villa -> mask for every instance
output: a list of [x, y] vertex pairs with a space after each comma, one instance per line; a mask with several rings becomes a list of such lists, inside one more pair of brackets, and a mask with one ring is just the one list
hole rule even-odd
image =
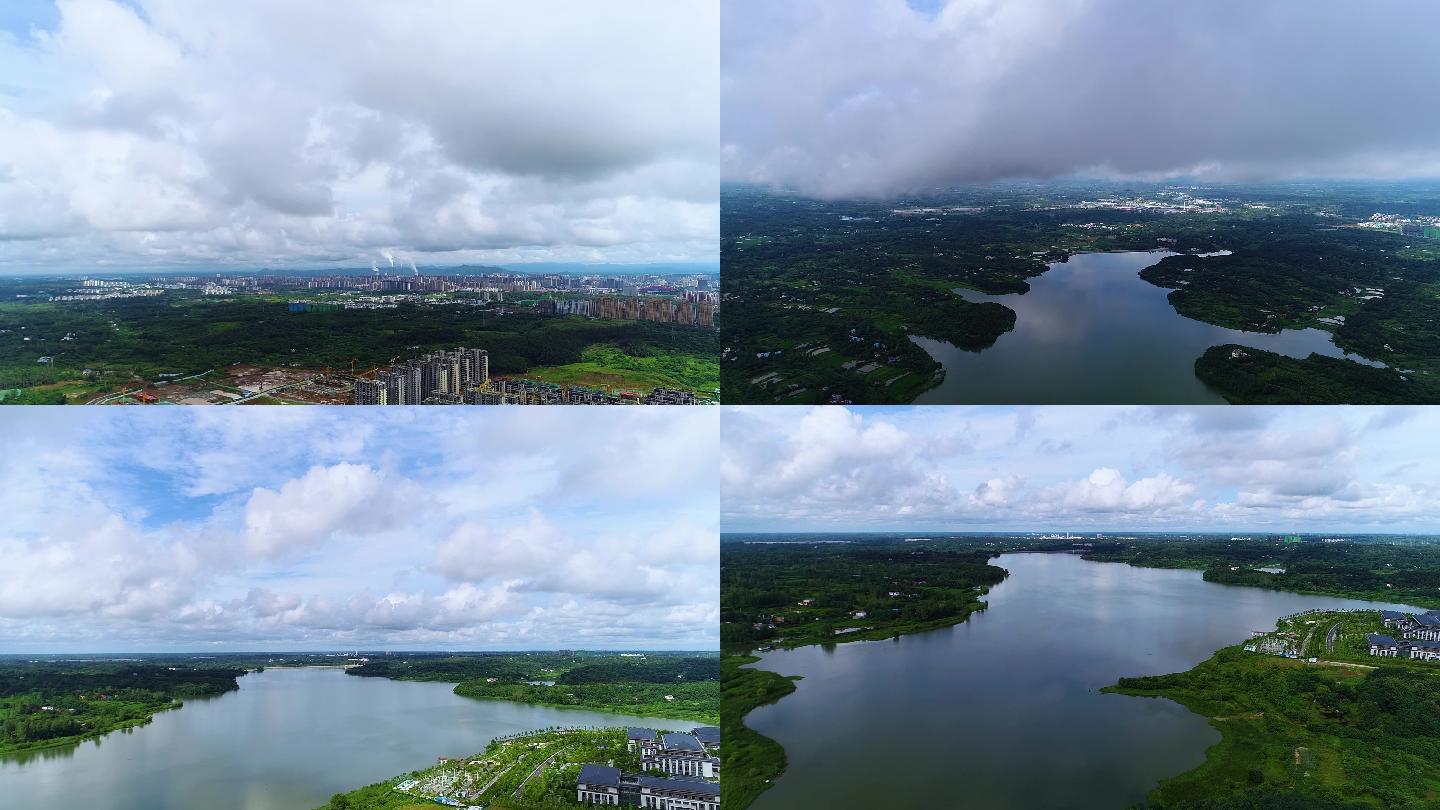
[[1389, 610], [1381, 611], [1382, 623], [1386, 628], [1398, 630], [1404, 639], [1414, 639], [1430, 641], [1440, 641], [1440, 610], [1434, 610], [1420, 614], [1410, 614]]
[[1440, 660], [1440, 641], [1424, 639], [1413, 639], [1397, 640], [1390, 636], [1372, 633], [1367, 635], [1370, 656], [1405, 658], [1417, 660]]
[[1400, 643], [1390, 636], [1372, 633], [1367, 635], [1370, 656], [1383, 657], [1400, 657]]
[[719, 810], [719, 764], [720, 728], [713, 726], [702, 726], [685, 733], [658, 733], [650, 728], [627, 728], [627, 750], [640, 754], [641, 766], [646, 771], [663, 771], [670, 776], [629, 775], [614, 767], [588, 764], [582, 766], [576, 782], [577, 800], [583, 803], [617, 806], [623, 804], [658, 810]]
[[577, 778], [577, 800], [584, 803], [618, 806], [621, 802], [621, 785], [622, 775], [620, 770], [613, 767], [590, 764], [583, 765]]

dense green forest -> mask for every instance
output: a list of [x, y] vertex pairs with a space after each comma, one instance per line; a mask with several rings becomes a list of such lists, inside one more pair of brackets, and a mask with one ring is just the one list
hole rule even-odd
[[499, 699], [535, 704], [589, 709], [616, 713], [671, 717], [709, 724], [718, 724], [720, 711], [720, 665], [718, 656], [659, 652], [639, 656], [601, 653], [494, 653], [413, 655], [380, 657], [346, 671], [350, 675], [422, 681], [456, 682], [455, 694], [476, 699]]
[[9, 660], [0, 661], [0, 752], [25, 750], [67, 744], [147, 722], [158, 711], [178, 707], [185, 698], [213, 696], [237, 689], [241, 669], [176, 667], [148, 664], [93, 662], [71, 663], [32, 662]]
[[[1303, 593], [1319, 594], [1440, 608], [1440, 545], [1432, 542], [1404, 542], [1397, 539], [1360, 538], [1339, 542], [1320, 542], [1318, 537], [1289, 542], [1281, 538], [1233, 539], [1215, 537], [1195, 539], [1157, 537], [1093, 543], [1083, 554], [1087, 561], [1120, 562], [1146, 567], [1202, 569], [1206, 581]], [[1259, 568], [1280, 568], [1284, 573], [1266, 572]]]
[[1307, 665], [1303, 661], [1245, 652], [1239, 646], [1225, 649], [1186, 673], [1122, 679], [1108, 690], [1130, 695], [1169, 698], [1204, 716], [1223, 734], [1221, 742], [1209, 749], [1200, 767], [1162, 782], [1149, 797], [1154, 806], [1166, 810], [1219, 810], [1309, 808], [1386, 808], [1390, 810], [1436, 807], [1440, 786], [1440, 668], [1390, 667], [1370, 669], [1349, 665]]
[[[14, 302], [14, 290], [32, 288], [36, 282], [3, 282], [0, 293], [0, 391], [67, 384], [81, 393], [112, 390], [135, 379], [152, 380], [163, 374], [190, 375], [239, 363], [319, 369], [365, 369], [439, 349], [464, 345], [487, 349], [492, 374], [523, 374], [533, 368], [583, 363], [586, 349], [603, 346], [637, 362], [662, 358], [678, 381], [713, 387], [713, 370], [719, 351], [716, 331], [646, 322], [599, 321], [507, 310], [507, 314], [465, 306], [402, 305], [397, 308], [290, 313], [282, 296], [246, 296], [223, 300], [178, 296], [85, 302]], [[42, 388], [29, 396], [52, 396], [55, 390]], [[684, 363], [685, 358], [702, 362], [701, 367]], [[50, 364], [37, 363], [42, 356], [54, 358]]]
[[[1102, 198], [1163, 199], [1168, 187], [1138, 183], [1000, 184], [888, 201], [822, 201], [746, 187], [722, 189], [723, 302], [727, 309], [721, 375], [725, 401], [746, 403], [849, 401], [860, 403], [908, 402], [943, 378], [941, 366], [908, 339], [913, 334], [981, 351], [1014, 325], [1014, 312], [996, 303], [966, 303], [954, 289], [1024, 294], [1032, 278], [1077, 252], [1165, 249], [1179, 253], [1142, 272], [1142, 278], [1173, 291], [1168, 298], [1180, 314], [1221, 326], [1265, 333], [1293, 327], [1331, 330], [1337, 345], [1402, 372], [1411, 401], [1440, 401], [1440, 241], [1354, 226], [1376, 212], [1440, 215], [1440, 188], [1412, 184], [1219, 186], [1185, 190], [1223, 203], [1223, 210], [1160, 213], [1154, 210], [1072, 206]], [[1349, 390], [1350, 401], [1390, 402], [1398, 374], [1378, 375], [1352, 361], [1313, 357], [1303, 363], [1321, 368], [1313, 386], [1272, 366], [1232, 365], [1222, 374], [1210, 363], [1200, 377], [1232, 401], [1328, 402]], [[1259, 381], [1248, 376], [1269, 370]]]
[[985, 590], [1003, 580], [1007, 572], [986, 562], [994, 552], [956, 547], [918, 547], [912, 544], [855, 541], [848, 543], [724, 543], [721, 562], [722, 646], [747, 648], [766, 643], [788, 646], [891, 637], [955, 624], [985, 605], [979, 598]]
[[1433, 396], [1425, 385], [1393, 369], [1373, 367], [1348, 360], [1314, 354], [1301, 359], [1232, 344], [1208, 348], [1195, 363], [1195, 376], [1232, 404], [1287, 404], [1301, 402], [1309, 404], [1403, 404], [1427, 401]]

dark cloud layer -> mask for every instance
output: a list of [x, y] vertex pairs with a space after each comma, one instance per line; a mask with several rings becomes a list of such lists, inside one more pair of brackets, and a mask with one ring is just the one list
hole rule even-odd
[[1440, 67], [1440, 4], [1414, 0], [1362, 3], [1315, 0], [1160, 2], [1149, 0], [950, 0], [933, 17], [897, 0], [807, 0], [785, 4], [740, 0], [724, 4], [722, 74], [724, 172], [730, 179], [788, 184], [826, 196], [886, 194], [944, 185], [1021, 177], [1043, 178], [1077, 173], [1132, 176], [1195, 175], [1220, 179], [1257, 179], [1302, 176], [1410, 177], [1440, 175], [1440, 106], [1430, 103]]

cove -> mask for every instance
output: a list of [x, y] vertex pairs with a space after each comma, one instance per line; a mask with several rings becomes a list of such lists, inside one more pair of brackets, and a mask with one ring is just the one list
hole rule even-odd
[[753, 667], [802, 677], [794, 693], [748, 714], [746, 724], [785, 746], [789, 769], [752, 806], [758, 810], [804, 807], [962, 807], [968, 810], [1119, 810], [1141, 801], [1159, 781], [1197, 766], [1220, 736], [1205, 719], [1170, 701], [1100, 693], [1123, 676], [1185, 671], [1223, 647], [1246, 640], [1252, 630], [1272, 629], [1277, 618], [1311, 608], [1394, 608], [1350, 599], [1302, 595], [1204, 582], [1200, 571], [1135, 568], [1123, 564], [1086, 562], [1073, 554], [1004, 554], [994, 562], [1011, 575], [987, 595], [988, 608], [955, 627], [890, 640], [767, 652]]
[[148, 725], [72, 746], [0, 758], [0, 805], [18, 808], [83, 807], [123, 810], [304, 810], [324, 805], [331, 796], [436, 763], [436, 758], [480, 752], [496, 736], [555, 726], [650, 726], [688, 730], [695, 723], [463, 698], [452, 693], [453, 684], [407, 682], [349, 676], [334, 668], [271, 669], [239, 678], [240, 690], [213, 698], [187, 701], [181, 709], [159, 713]]
[[1234, 343], [1302, 359], [1313, 353], [1371, 363], [1355, 355], [1347, 355], [1333, 344], [1330, 333], [1320, 329], [1286, 330], [1274, 334], [1239, 331], [1215, 326], [1177, 314], [1166, 298], [1170, 291], [1140, 279], [1139, 271], [1174, 253], [1166, 251], [1079, 253], [1030, 281], [1031, 290], [1023, 294], [989, 295], [962, 289], [954, 291], [970, 302], [997, 302], [1017, 311], [1016, 329], [999, 337], [994, 346], [975, 353], [935, 339], [912, 335], [912, 340], [946, 368], [942, 384], [919, 395], [916, 403], [1013, 404], [1221, 404], [1225, 400], [1194, 377], [1193, 363], [1210, 346]]

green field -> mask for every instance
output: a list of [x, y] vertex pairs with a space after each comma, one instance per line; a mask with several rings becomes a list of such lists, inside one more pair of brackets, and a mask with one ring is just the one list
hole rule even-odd
[[586, 347], [581, 353], [581, 362], [562, 365], [532, 368], [526, 377], [550, 383], [646, 393], [658, 386], [714, 394], [719, 388], [719, 365], [715, 358], [689, 353], [647, 348], [631, 349], [642, 354], [632, 354], [617, 346], [607, 344]]

